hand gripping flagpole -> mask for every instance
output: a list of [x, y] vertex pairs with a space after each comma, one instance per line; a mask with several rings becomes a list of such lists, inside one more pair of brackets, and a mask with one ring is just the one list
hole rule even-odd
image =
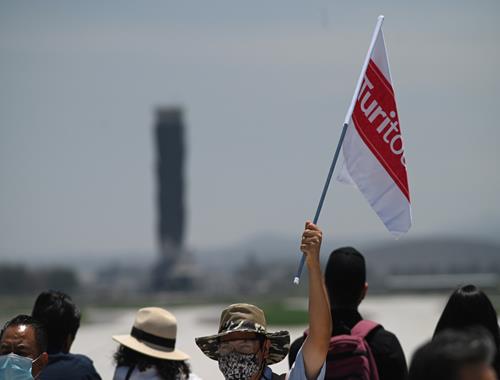
[[[347, 130], [355, 105], [361, 86], [375, 43], [383, 22], [385, 16], [381, 15], [378, 18], [368, 51], [359, 77], [357, 83], [353, 97], [345, 118], [341, 134], [328, 174], [320, 199], [314, 218], [313, 223], [316, 224], [318, 220], [329, 186], [338, 158]], [[305, 262], [305, 255], [302, 255], [298, 269], [293, 281], [294, 284], [298, 285], [300, 281], [301, 276]]]

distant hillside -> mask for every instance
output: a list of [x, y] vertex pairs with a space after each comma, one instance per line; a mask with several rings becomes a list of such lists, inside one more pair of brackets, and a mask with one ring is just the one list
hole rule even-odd
[[420, 273], [441, 273], [472, 272], [495, 272], [500, 273], [500, 245], [481, 241], [447, 238], [442, 237], [425, 239], [398, 241], [388, 244], [367, 247], [363, 250], [369, 266], [378, 273], [399, 273], [403, 274]]
[[[448, 289], [466, 281], [478, 283], [486, 278], [495, 287], [500, 288], [500, 243], [496, 243], [473, 239], [450, 237], [433, 237], [429, 238], [391, 240], [387, 239], [383, 242], [356, 239], [354, 246], [364, 253], [368, 268], [368, 279], [371, 291], [398, 291], [424, 289], [427, 282], [440, 281], [440, 289]], [[300, 255], [298, 239], [283, 236], [269, 235], [261, 235], [227, 246], [216, 249], [198, 250], [190, 251], [194, 256], [189, 265], [190, 270], [197, 274], [205, 289], [217, 289], [234, 288], [241, 292], [250, 291], [244, 287], [249, 283], [256, 284], [261, 281], [260, 288], [264, 293], [270, 289], [276, 290], [279, 285], [287, 286], [288, 291], [289, 280], [296, 269]], [[84, 283], [89, 285], [120, 289], [134, 289], [146, 282], [156, 258], [154, 252], [140, 254], [128, 253], [117, 254], [112, 257], [91, 254], [51, 259], [47, 257], [35, 262], [40, 266], [49, 268], [55, 265], [76, 269]], [[327, 260], [330, 249], [352, 244], [352, 239], [341, 239], [337, 238], [333, 241], [325, 237], [322, 259]], [[429, 280], [428, 275], [442, 275]], [[429, 285], [428, 290], [438, 289]], [[135, 277], [129, 274], [136, 273]]]
[[[448, 237], [436, 237], [378, 243], [363, 242], [356, 246], [365, 255], [368, 269], [368, 279], [371, 291], [380, 292], [390, 291], [449, 290], [465, 282], [471, 282], [479, 284], [486, 284], [484, 274], [489, 273], [487, 286], [497, 288], [500, 281], [500, 245], [472, 239], [460, 239]], [[260, 277], [269, 277], [277, 274], [276, 268], [285, 279], [292, 275], [298, 262], [298, 242], [283, 237], [269, 236], [261, 236], [218, 250], [196, 252], [197, 263], [202, 270], [209, 270], [213, 273], [220, 272], [228, 273], [259, 272]], [[347, 241], [336, 241], [335, 247], [350, 245]], [[323, 260], [327, 260], [328, 254], [324, 253]], [[430, 277], [426, 275], [442, 275]], [[232, 279], [237, 282], [240, 278]]]
[[[369, 267], [378, 272], [384, 273], [396, 271], [400, 272], [409, 271], [409, 273], [423, 271], [438, 272], [442, 270], [451, 270], [466, 267], [476, 270], [490, 270], [494, 268], [500, 271], [500, 245], [472, 239], [460, 239], [448, 237], [438, 237], [434, 238], [425, 238], [378, 243], [362, 242], [356, 246], [365, 256]], [[299, 242], [289, 238], [276, 236], [263, 236], [253, 238], [231, 246], [214, 250], [200, 251], [194, 252], [201, 265], [230, 267], [242, 263], [248, 255], [254, 256], [261, 260], [295, 260], [299, 255], [298, 247]], [[335, 242], [336, 247], [350, 244], [348, 240]], [[326, 259], [327, 254], [322, 258]]]

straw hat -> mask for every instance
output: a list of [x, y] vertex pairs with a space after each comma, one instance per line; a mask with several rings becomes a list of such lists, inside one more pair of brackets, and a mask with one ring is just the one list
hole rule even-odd
[[218, 334], [202, 337], [195, 338], [196, 343], [206, 356], [217, 361], [219, 357], [218, 348], [220, 338], [228, 334], [235, 332], [253, 332], [265, 336], [271, 343], [269, 354], [265, 362], [269, 365], [280, 362], [288, 353], [290, 345], [290, 336], [288, 331], [281, 331], [272, 333], [267, 331], [267, 325], [264, 313], [261, 309], [251, 304], [240, 303], [231, 305], [222, 311], [220, 321]]
[[189, 356], [183, 352], [175, 348], [177, 325], [176, 319], [169, 311], [156, 307], [141, 308], [137, 313], [131, 333], [128, 335], [120, 335], [112, 336], [112, 339], [125, 346], [133, 350], [151, 357], [170, 360], [181, 361], [189, 359]]

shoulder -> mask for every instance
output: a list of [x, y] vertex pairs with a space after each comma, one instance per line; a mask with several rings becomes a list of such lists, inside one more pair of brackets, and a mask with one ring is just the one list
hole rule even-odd
[[76, 371], [83, 377], [84, 375], [86, 379], [101, 379], [96, 370], [93, 364], [93, 361], [88, 357], [82, 354], [68, 354], [71, 358], [71, 359]]
[[83, 364], [86, 364], [93, 365], [93, 361], [90, 358], [85, 355], [81, 354], [71, 354], [71, 353], [67, 355], [70, 355], [73, 359], [73, 360], [77, 361]]
[[[294, 363], [291, 369], [287, 378], [289, 380], [307, 380], [304, 363], [304, 359], [302, 353], [302, 346], [298, 352]], [[319, 374], [315, 380], [323, 380], [325, 376], [326, 367], [326, 363], [324, 362]]]
[[81, 365], [85, 367], [94, 369], [93, 361], [88, 357], [86, 355], [80, 354], [71, 354], [74, 358], [74, 360], [79, 362]]
[[388, 353], [396, 351], [398, 352], [402, 352], [402, 348], [400, 343], [398, 339], [395, 334], [387, 330], [381, 325], [376, 328], [368, 335], [366, 339], [372, 350], [372, 351], [381, 353], [386, 352]]
[[378, 370], [380, 379], [389, 380], [396, 380], [406, 379], [408, 374], [408, 370], [405, 356], [403, 350], [399, 341], [395, 334], [386, 330], [382, 327], [379, 327], [372, 332], [366, 339], [373, 354]]
[[67, 353], [69, 354], [59, 354], [49, 355], [49, 363], [44, 370], [41, 377], [42, 379], [47, 378], [55, 379], [60, 378], [67, 378], [68, 374], [71, 374], [72, 379], [91, 379], [100, 380], [101, 378], [97, 373], [94, 367], [91, 359], [84, 355]]

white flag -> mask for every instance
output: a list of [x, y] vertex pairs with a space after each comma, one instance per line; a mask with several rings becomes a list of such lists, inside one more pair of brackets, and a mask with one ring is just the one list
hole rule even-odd
[[346, 117], [345, 123], [349, 124], [343, 144], [342, 151], [344, 162], [336, 178], [341, 181], [354, 183], [359, 189], [390, 232], [399, 235], [408, 231], [412, 223], [410, 198], [403, 141], [384, 41], [381, 25], [384, 16], [380, 16], [351, 105]]

